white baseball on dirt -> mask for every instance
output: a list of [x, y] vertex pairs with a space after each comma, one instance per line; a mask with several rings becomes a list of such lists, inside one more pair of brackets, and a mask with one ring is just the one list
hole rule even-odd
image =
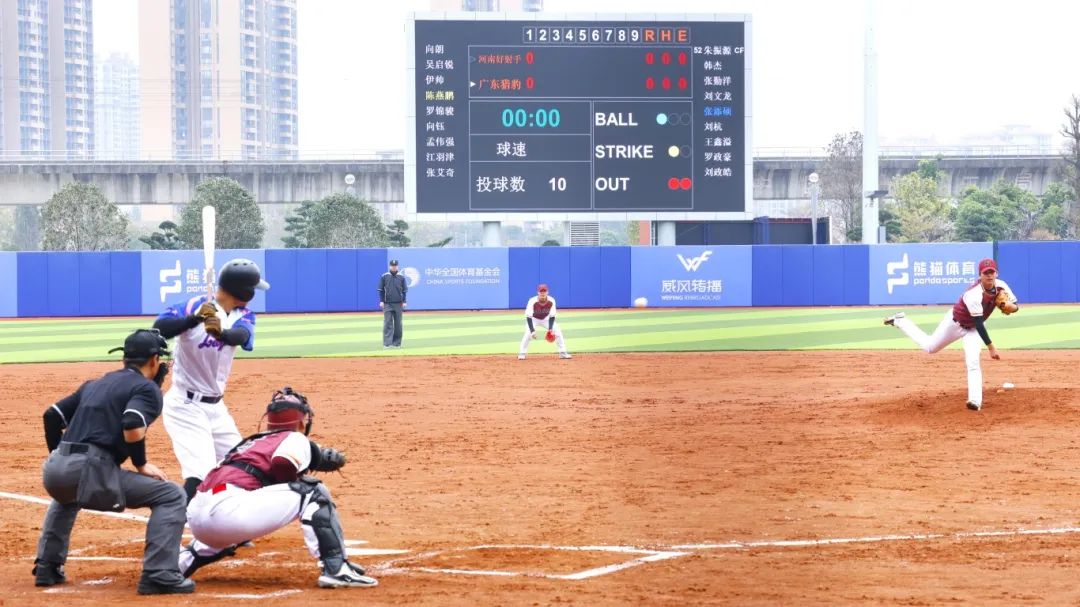
[[1015, 387], [1013, 383], [1008, 382], [1004, 382], [1002, 386], [1005, 389], [1012, 389]]

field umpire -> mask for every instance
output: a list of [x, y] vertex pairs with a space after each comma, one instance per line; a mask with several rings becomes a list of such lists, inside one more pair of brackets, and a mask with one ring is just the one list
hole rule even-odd
[[389, 270], [381, 276], [378, 287], [379, 299], [379, 306], [384, 312], [383, 343], [384, 348], [400, 348], [402, 339], [402, 324], [403, 310], [407, 305], [406, 299], [408, 287], [407, 280], [398, 270], [398, 262], [395, 258], [389, 262]]
[[[83, 384], [75, 393], [62, 399], [48, 408], [44, 415], [46, 442], [50, 452], [43, 469], [44, 487], [53, 499], [44, 521], [33, 572], [36, 586], [50, 586], [66, 582], [64, 571], [72, 528], [80, 508], [104, 511], [121, 511], [128, 507], [150, 507], [142, 574], [137, 589], [139, 594], [184, 594], [194, 592], [194, 582], [183, 579], [178, 569], [178, 554], [185, 520], [186, 496], [179, 486], [169, 481], [163, 472], [146, 460], [145, 441], [147, 427], [161, 414], [163, 402], [160, 386], [168, 372], [168, 365], [160, 359], [169, 354], [166, 340], [155, 330], [139, 330], [127, 337], [123, 347], [109, 351], [123, 350], [123, 368]], [[119, 468], [130, 457], [138, 473]]]

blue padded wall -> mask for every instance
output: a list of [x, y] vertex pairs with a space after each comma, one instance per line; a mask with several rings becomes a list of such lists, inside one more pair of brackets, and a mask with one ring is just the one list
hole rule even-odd
[[804, 306], [811, 305], [813, 301], [813, 257], [811, 245], [783, 245], [782, 250], [782, 266], [783, 288], [781, 295], [781, 301], [783, 306]]
[[48, 289], [47, 280], [48, 270], [47, 253], [37, 252], [18, 252], [17, 257], [17, 308], [19, 317], [35, 317], [48, 315]]
[[783, 279], [782, 246], [768, 245], [758, 245], [753, 247], [752, 260], [752, 302], [754, 306], [777, 306], [782, 305]]
[[527, 248], [509, 248], [508, 257], [510, 270], [509, 287], [509, 309], [524, 309], [528, 299], [535, 295], [537, 285], [541, 282], [540, 275], [540, 247], [529, 247]]
[[357, 310], [359, 299], [359, 277], [357, 271], [357, 249], [328, 249], [325, 256], [328, 275], [334, 278], [327, 281], [326, 302], [326, 310], [336, 312], [349, 312]]
[[[538, 283], [543, 283], [549, 286], [551, 296], [558, 301], [570, 301], [571, 297], [570, 270], [570, 247], [540, 247], [539, 252], [540, 271]], [[532, 290], [532, 295], [536, 295], [536, 285], [534, 284]]]
[[327, 249], [299, 249], [297, 253], [296, 263], [297, 295], [297, 306], [300, 311], [309, 312], [327, 312]]
[[357, 310], [364, 311], [374, 311], [379, 310], [378, 304], [379, 300], [377, 289], [380, 276], [388, 270], [386, 249], [361, 249], [357, 251], [356, 264], [357, 290], [358, 295]]
[[265, 267], [266, 279], [272, 286], [266, 293], [266, 311], [274, 313], [298, 311], [297, 302], [297, 278], [296, 257], [297, 249], [270, 249], [265, 252], [266, 269]]
[[844, 263], [844, 252], [842, 246], [824, 245], [812, 246], [812, 278], [813, 282], [812, 295], [812, 303], [816, 306], [829, 306], [844, 305], [844, 282], [845, 278]]
[[1000, 275], [1014, 291], [1021, 305], [1025, 302], [1030, 302], [1031, 298], [1029, 266], [1030, 256], [1030, 249], [1025, 242], [999, 242], [997, 248], [997, 259]]
[[48, 316], [77, 316], [79, 312], [79, 258], [81, 254], [76, 252], [51, 252], [46, 254], [47, 258], [47, 307], [46, 311]]
[[601, 258], [599, 279], [601, 295], [600, 306], [608, 308], [619, 307], [625, 307], [631, 305], [631, 247], [601, 247], [600, 252]]
[[110, 283], [109, 290], [110, 306], [109, 315], [140, 315], [142, 311], [141, 306], [142, 280], [142, 253], [137, 251], [109, 253], [110, 275]]
[[844, 283], [843, 288], [844, 298], [843, 305], [869, 305], [869, 245], [833, 245], [842, 248], [844, 257]]
[[567, 302], [563, 307], [580, 308], [596, 308], [602, 306], [602, 290], [600, 276], [607, 272], [602, 266], [601, 247], [571, 247], [569, 259], [570, 279], [568, 297], [564, 295]]
[[85, 252], [77, 254], [78, 316], [107, 316], [112, 312], [111, 297], [112, 290], [110, 252]]

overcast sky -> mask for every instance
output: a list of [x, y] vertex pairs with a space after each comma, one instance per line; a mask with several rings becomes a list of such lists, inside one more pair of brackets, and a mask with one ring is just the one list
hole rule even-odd
[[[997, 131], [1006, 125], [1028, 125], [1039, 131], [1057, 133], [1063, 120], [1062, 110], [1072, 94], [1080, 94], [1079, 44], [1074, 29], [1080, 18], [1080, 2], [1073, 0], [878, 0], [879, 129], [882, 140], [933, 137], [944, 146], [968, 135]], [[864, 0], [543, 0], [547, 12], [651, 12], [661, 3], [666, 11], [748, 13], [752, 18], [754, 147], [823, 147], [834, 133], [862, 128]], [[408, 12], [429, 10], [429, 0], [396, 0], [376, 3], [358, 0], [298, 0], [300, 128], [301, 153], [343, 153], [404, 148], [404, 17]], [[115, 51], [138, 57], [137, 0], [96, 0], [94, 7], [95, 52], [103, 55]]]

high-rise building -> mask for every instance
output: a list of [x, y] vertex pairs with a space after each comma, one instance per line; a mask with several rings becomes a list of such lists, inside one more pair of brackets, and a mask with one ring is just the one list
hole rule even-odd
[[141, 156], [148, 157], [202, 158], [293, 158], [298, 150], [297, 25], [295, 0], [143, 0], [139, 1], [141, 113]]
[[93, 79], [92, 0], [0, 0], [0, 147], [5, 153], [32, 156], [52, 155], [79, 158], [89, 157], [94, 152], [93, 129]]
[[431, 0], [432, 10], [443, 11], [480, 11], [535, 12], [542, 11], [543, 0]]
[[113, 53], [109, 57], [95, 61], [95, 98], [94, 102], [95, 112], [94, 144], [96, 157], [106, 159], [134, 159], [138, 157], [140, 124], [139, 117], [139, 74], [138, 67], [127, 54]]

